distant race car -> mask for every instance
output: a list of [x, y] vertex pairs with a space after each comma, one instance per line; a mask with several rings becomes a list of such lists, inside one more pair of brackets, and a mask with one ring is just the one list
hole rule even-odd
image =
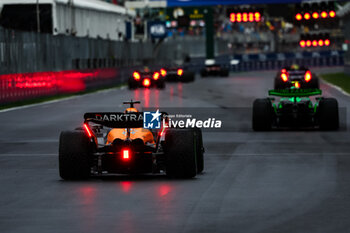
[[308, 69], [304, 67], [299, 67], [295, 65], [292, 66], [283, 68], [282, 70], [278, 72], [275, 78], [274, 83], [274, 89], [287, 89], [294, 86], [294, 87], [304, 89], [316, 88], [317, 90], [319, 87], [319, 78]]
[[253, 111], [252, 126], [254, 131], [267, 131], [273, 128], [315, 128], [323, 130], [337, 130], [339, 127], [339, 113], [337, 100], [333, 98], [329, 98], [319, 97], [314, 100], [311, 100], [310, 96], [321, 96], [322, 91], [318, 89], [306, 89], [292, 88], [288, 89], [270, 90], [268, 95], [281, 97], [277, 102], [274, 98], [256, 99], [253, 104]]
[[208, 65], [204, 65], [206, 66], [202, 69], [201, 69], [200, 73], [202, 77], [212, 76], [216, 76], [227, 77], [229, 76], [229, 69], [221, 65], [217, 64], [212, 64]]
[[129, 89], [146, 88], [152, 88], [164, 89], [165, 87], [165, 82], [164, 78], [160, 73], [159, 71], [151, 71], [148, 69], [144, 69], [146, 70], [138, 70], [134, 71], [131, 77], [129, 77], [128, 84]]
[[193, 82], [195, 79], [195, 73], [187, 70], [185, 68], [181, 67], [166, 67], [168, 68], [163, 68], [160, 70], [160, 74], [165, 78], [165, 81], [174, 82]]
[[61, 133], [59, 143], [59, 173], [62, 179], [69, 180], [86, 179], [93, 175], [100, 175], [110, 173], [130, 174], [141, 173], [159, 173], [164, 170], [167, 176], [178, 178], [192, 178], [204, 170], [204, 163], [203, 156], [204, 150], [201, 130], [197, 128], [183, 129], [165, 127], [166, 122], [165, 113], [155, 112], [149, 117], [160, 117], [165, 119], [158, 122], [161, 126], [160, 129], [147, 129], [143, 128], [144, 120], [143, 122], [144, 113], [137, 110], [133, 105], [141, 103], [139, 101], [123, 102], [131, 106], [123, 112], [111, 112], [85, 113], [83, 127], [77, 129], [73, 131], [65, 131]]

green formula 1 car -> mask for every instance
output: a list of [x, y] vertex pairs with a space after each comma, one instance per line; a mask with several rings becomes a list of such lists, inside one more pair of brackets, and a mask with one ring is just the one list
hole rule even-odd
[[[337, 100], [333, 98], [327, 98], [321, 97], [322, 91], [318, 89], [306, 89], [290, 88], [292, 89], [274, 90], [269, 90], [269, 96], [275, 96], [280, 98], [278, 100], [272, 98], [256, 99], [253, 104], [253, 113], [252, 126], [254, 131], [267, 131], [273, 128], [314, 128], [324, 130], [337, 130], [339, 127], [339, 113]], [[320, 97], [311, 98], [311, 96], [318, 96]]]

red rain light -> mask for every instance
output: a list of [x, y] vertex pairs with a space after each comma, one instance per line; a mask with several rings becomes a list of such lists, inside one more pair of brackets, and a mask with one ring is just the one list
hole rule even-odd
[[297, 13], [295, 17], [296, 19], [298, 21], [302, 20], [303, 16], [299, 13], [298, 14]]
[[329, 13], [329, 17], [332, 18], [334, 18], [336, 16], [336, 12], [334, 11], [330, 11]]
[[160, 75], [158, 72], [155, 72], [153, 75], [153, 79], [156, 80], [158, 80]]
[[282, 72], [281, 77], [284, 82], [287, 82], [288, 81], [288, 77], [287, 73], [283, 73]]
[[306, 42], [303, 40], [301, 41], [299, 42], [301, 43], [299, 43], [302, 48], [304, 48], [306, 46]]
[[165, 69], [161, 69], [160, 72], [163, 77], [166, 76], [167, 72]]
[[183, 75], [183, 69], [178, 69], [177, 72], [178, 75], [181, 76]]
[[286, 73], [288, 71], [286, 69], [282, 69], [281, 71], [282, 73]]
[[327, 18], [328, 15], [326, 11], [322, 11], [321, 14], [322, 19], [323, 18]]
[[305, 13], [304, 15], [304, 19], [307, 20], [309, 20], [311, 17], [310, 13]]
[[309, 71], [308, 70], [305, 74], [304, 78], [306, 82], [309, 82], [311, 80], [312, 76], [311, 72]]
[[325, 47], [326, 46], [329, 46], [330, 44], [330, 40], [328, 39], [327, 38], [324, 42]]
[[84, 128], [89, 137], [90, 138], [91, 138], [93, 134], [92, 133], [87, 123], [84, 123]]
[[306, 41], [306, 46], [309, 47], [311, 46], [312, 42], [309, 40]]
[[313, 40], [312, 43], [312, 45], [313, 47], [317, 47], [318, 43], [317, 40]]
[[136, 80], [140, 80], [140, 74], [138, 72], [134, 72], [133, 75], [134, 79]]
[[148, 87], [151, 85], [150, 79], [144, 79], [143, 82], [143, 86]]
[[314, 19], [318, 19], [319, 17], [319, 13], [315, 12], [312, 14], [312, 16]]
[[129, 160], [130, 158], [130, 151], [128, 149], [124, 149], [122, 152], [122, 156], [123, 160]]
[[300, 87], [300, 83], [299, 82], [295, 82], [295, 88], [299, 89]]
[[318, 42], [318, 44], [321, 48], [324, 44], [324, 41], [320, 39]]

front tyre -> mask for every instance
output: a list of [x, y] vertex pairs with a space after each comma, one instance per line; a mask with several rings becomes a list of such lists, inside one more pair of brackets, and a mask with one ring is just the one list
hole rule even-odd
[[91, 167], [92, 147], [88, 137], [83, 131], [66, 131], [61, 133], [59, 143], [59, 173], [61, 178], [65, 180], [72, 180], [85, 179], [89, 178], [91, 171]]

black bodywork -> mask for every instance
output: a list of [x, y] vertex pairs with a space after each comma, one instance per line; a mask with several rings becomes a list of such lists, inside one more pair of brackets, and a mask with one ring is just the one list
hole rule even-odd
[[212, 65], [207, 65], [202, 69], [201, 69], [200, 73], [202, 77], [212, 76], [216, 76], [227, 77], [229, 76], [229, 68], [223, 66], [219, 64], [214, 64]]

